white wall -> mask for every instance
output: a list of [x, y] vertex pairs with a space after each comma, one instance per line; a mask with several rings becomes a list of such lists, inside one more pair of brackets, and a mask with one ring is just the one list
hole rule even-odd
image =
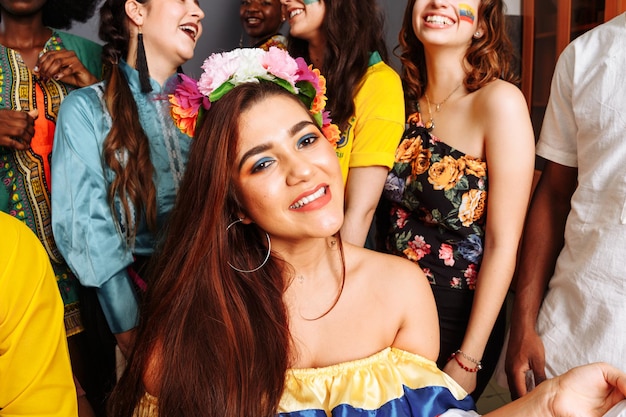
[[507, 14], [511, 15], [515, 15], [517, 16], [521, 15], [521, 0], [504, 0], [505, 5], [506, 3], [507, 9]]

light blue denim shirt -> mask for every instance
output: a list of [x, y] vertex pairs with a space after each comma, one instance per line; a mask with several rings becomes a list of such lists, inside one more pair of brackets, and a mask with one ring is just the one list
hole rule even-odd
[[[51, 165], [52, 175], [52, 227], [59, 250], [84, 286], [95, 287], [110, 328], [116, 334], [136, 327], [138, 316], [138, 305], [127, 267], [133, 263], [133, 255], [148, 256], [154, 252], [157, 236], [148, 230], [145, 221], [138, 225], [134, 247], [129, 247], [119, 231], [121, 215], [119, 199], [115, 204], [117, 213], [113, 216], [107, 198], [107, 191], [114, 177], [113, 173], [103, 162], [102, 153], [104, 141], [110, 129], [111, 120], [102, 99], [103, 83], [73, 91], [64, 101], [58, 114]], [[177, 191], [187, 161], [191, 138], [179, 131], [171, 118], [166, 94], [156, 81], [150, 80], [154, 91], [147, 94], [141, 93], [137, 71], [121, 61], [120, 67], [127, 78], [139, 112], [139, 118], [150, 144], [151, 159], [155, 169], [154, 180], [157, 190], [157, 224], [162, 227], [174, 204]]]

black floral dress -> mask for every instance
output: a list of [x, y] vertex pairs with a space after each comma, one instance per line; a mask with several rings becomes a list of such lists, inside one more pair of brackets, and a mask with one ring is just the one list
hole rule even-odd
[[[473, 298], [483, 255], [487, 210], [487, 167], [485, 161], [456, 150], [429, 133], [422, 122], [418, 112], [409, 117], [407, 127], [396, 153], [394, 165], [387, 178], [378, 214], [378, 229], [387, 251], [418, 263], [430, 281], [437, 306], [440, 329], [440, 353], [436, 364], [443, 369], [453, 352], [460, 348], [464, 338], [473, 304]], [[495, 368], [503, 342], [505, 327], [504, 309], [502, 309], [490, 336], [482, 358], [483, 369], [477, 375], [477, 385], [471, 396], [477, 400], [487, 384]]]
[[386, 235], [387, 250], [410, 260], [418, 262], [433, 285], [466, 290], [474, 290], [482, 257], [485, 229], [487, 186], [487, 164], [479, 158], [469, 156], [449, 146], [428, 132], [421, 120], [419, 113], [409, 116], [407, 128], [396, 152], [394, 165], [387, 178], [382, 198], [388, 200], [391, 220]]

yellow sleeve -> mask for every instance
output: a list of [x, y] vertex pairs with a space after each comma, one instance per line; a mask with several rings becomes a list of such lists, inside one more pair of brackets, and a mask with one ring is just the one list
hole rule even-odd
[[5, 213], [0, 213], [0, 228], [2, 235], [0, 242], [0, 417], [24, 416], [61, 417], [77, 416], [77, 398], [70, 364], [63, 318], [64, 311], [62, 302], [49, 259], [40, 242], [28, 227]]
[[146, 392], [145, 392], [137, 405], [135, 409], [132, 417], [158, 417], [158, 401], [157, 397], [153, 396]]
[[368, 69], [361, 87], [355, 98], [355, 112], [347, 132], [345, 132], [337, 151], [345, 180], [350, 167], [384, 166], [390, 169], [393, 165], [395, 152], [404, 130], [405, 120], [403, 91], [399, 76], [393, 69], [383, 62], [379, 62]]

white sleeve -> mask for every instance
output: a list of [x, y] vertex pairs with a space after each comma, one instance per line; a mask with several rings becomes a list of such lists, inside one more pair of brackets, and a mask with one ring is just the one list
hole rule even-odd
[[623, 400], [618, 403], [605, 414], [604, 417], [626, 417], [626, 400]]
[[437, 417], [481, 417], [479, 416], [481, 415], [474, 411], [468, 411], [457, 409], [451, 409], [440, 415]]

